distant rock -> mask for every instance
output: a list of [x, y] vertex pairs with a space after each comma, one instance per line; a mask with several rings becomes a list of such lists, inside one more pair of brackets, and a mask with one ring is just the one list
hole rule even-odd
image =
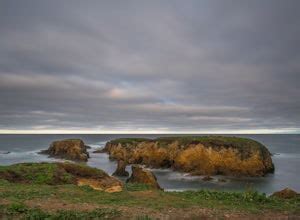
[[105, 153], [104, 149], [102, 147], [101, 149], [97, 149], [92, 152], [94, 153]]
[[0, 154], [9, 154], [11, 152], [9, 151], [0, 151]]
[[209, 181], [214, 179], [210, 176], [206, 176], [201, 179], [204, 181]]
[[254, 176], [258, 177], [274, 172], [274, 167], [270, 153], [264, 145], [254, 140], [246, 138], [223, 136], [180, 136], [176, 137], [163, 137], [154, 139], [134, 138], [123, 138], [110, 141], [106, 143], [105, 148], [100, 152], [107, 152], [110, 159], [123, 160], [130, 164], [141, 164], [155, 168], [170, 168], [174, 170], [189, 173], [193, 175], [205, 175], [244, 176]]
[[129, 174], [126, 170], [126, 165], [127, 165], [125, 161], [123, 160], [119, 160], [117, 164], [117, 166], [116, 171], [112, 174], [115, 176], [129, 176]]
[[227, 182], [227, 180], [223, 178], [219, 178], [218, 181], [219, 182]]
[[78, 139], [65, 139], [67, 140], [55, 141], [53, 142], [47, 150], [41, 151], [41, 153], [47, 154], [54, 157], [57, 157], [70, 160], [79, 161], [87, 161], [89, 157], [89, 153], [87, 152], [87, 148], [82, 140]]
[[143, 169], [143, 168], [137, 165], [133, 165], [132, 168], [132, 173], [130, 177], [131, 178], [128, 178], [126, 182], [131, 183], [136, 183], [148, 185], [150, 187], [154, 189], [162, 189], [159, 185], [157, 181], [156, 177], [151, 171]]
[[286, 188], [280, 191], [275, 192], [270, 196], [284, 199], [289, 199], [299, 197], [300, 199], [300, 194], [293, 190], [289, 188]]

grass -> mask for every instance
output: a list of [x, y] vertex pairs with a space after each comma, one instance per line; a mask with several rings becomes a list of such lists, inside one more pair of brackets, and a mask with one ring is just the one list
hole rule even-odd
[[[163, 212], [169, 209], [182, 210], [184, 208], [203, 208], [211, 210], [218, 213], [228, 211], [233, 212], [254, 213], [259, 214], [267, 212], [273, 212], [295, 214], [300, 215], [300, 198], [288, 199], [284, 200], [273, 197], [269, 197], [264, 194], [252, 191], [243, 192], [231, 192], [200, 190], [198, 191], [166, 192], [159, 190], [151, 190], [147, 185], [139, 184], [126, 184], [122, 192], [110, 193], [95, 190], [88, 186], [78, 186], [72, 182], [74, 177], [100, 177], [107, 174], [100, 170], [70, 163], [66, 164], [52, 163], [31, 163], [27, 164], [19, 164], [8, 166], [0, 166], [0, 219], [5, 217], [14, 217], [26, 219], [91, 219], [114, 218], [122, 215], [120, 208], [124, 208], [138, 219], [150, 219], [154, 217], [146, 213], [139, 213], [139, 209], [148, 210], [152, 212]], [[82, 210], [82, 203], [90, 207], [90, 211]], [[10, 177], [14, 177], [18, 181], [13, 181]], [[65, 208], [65, 205], [72, 208]], [[59, 180], [58, 184], [54, 183]], [[35, 204], [39, 204], [38, 208]], [[55, 213], [52, 209], [56, 209]]]
[[32, 220], [41, 220], [45, 219], [50, 220], [57, 220], [61, 219], [66, 220], [70, 220], [93, 219], [110, 219], [115, 217], [120, 216], [120, 212], [115, 209], [109, 209], [105, 208], [101, 209], [97, 209], [90, 211], [63, 210], [60, 210], [56, 212], [49, 212], [36, 208], [30, 208], [25, 205], [21, 203], [14, 203], [4, 206], [0, 206], [0, 217], [10, 219], [15, 217], [16, 218]]
[[[175, 192], [149, 191], [147, 187], [140, 184], [128, 184], [123, 192], [113, 193], [99, 192], [87, 187], [80, 187], [73, 185], [63, 185], [59, 186], [43, 185], [28, 184], [10, 183], [0, 179], [0, 198], [8, 201], [11, 203], [23, 204], [24, 202], [37, 199], [41, 200], [46, 199], [51, 199], [73, 204], [84, 203], [100, 205], [106, 205], [115, 209], [120, 206], [135, 207], [144, 207], [158, 210], [169, 207], [178, 208], [183, 208], [197, 206], [215, 209], [241, 211], [259, 213], [266, 211], [287, 211], [293, 213], [300, 213], [300, 198], [285, 200], [269, 197], [265, 196], [267, 195], [251, 191], [242, 193], [238, 192], [206, 191], [208, 190], [193, 191]], [[21, 211], [23, 207], [15, 206], [12, 208]]]
[[22, 163], [9, 166], [0, 166], [0, 178], [5, 179], [12, 182], [29, 183], [34, 184], [46, 184], [50, 185], [69, 184], [75, 184], [75, 177], [86, 177], [101, 178], [108, 175], [105, 172], [99, 169], [89, 167], [85, 165], [80, 164], [68, 163]]

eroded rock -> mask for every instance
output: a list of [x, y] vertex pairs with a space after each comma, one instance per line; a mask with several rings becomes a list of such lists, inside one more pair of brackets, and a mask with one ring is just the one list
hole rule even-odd
[[118, 139], [108, 142], [103, 150], [109, 154], [110, 159], [123, 160], [130, 164], [142, 164], [149, 167], [160, 168], [171, 168], [180, 171], [189, 173], [193, 175], [207, 175], [252, 176], [263, 176], [274, 171], [274, 167], [270, 153], [266, 147], [258, 142], [247, 138], [229, 137], [216, 136], [196, 137], [187, 136], [185, 137], [168, 137], [153, 139], [142, 139], [134, 138]]
[[52, 143], [48, 149], [41, 152], [50, 155], [50, 156], [57, 157], [70, 160], [81, 161], [87, 161], [89, 157], [89, 153], [87, 151], [87, 147], [82, 140], [78, 139], [65, 139], [67, 140], [56, 141], [52, 142]]
[[284, 199], [289, 199], [293, 198], [300, 197], [300, 194], [293, 190], [289, 188], [286, 188], [280, 191], [275, 192], [270, 196]]
[[132, 168], [132, 173], [130, 177], [131, 178], [128, 178], [126, 182], [130, 183], [134, 183], [145, 184], [152, 188], [157, 189], [162, 189], [159, 185], [157, 181], [156, 177], [151, 171], [144, 169], [141, 167], [137, 165], [133, 165]]
[[127, 163], [123, 160], [119, 160], [117, 163], [117, 167], [115, 172], [112, 174], [115, 176], [129, 176], [129, 174], [126, 170], [126, 167]]

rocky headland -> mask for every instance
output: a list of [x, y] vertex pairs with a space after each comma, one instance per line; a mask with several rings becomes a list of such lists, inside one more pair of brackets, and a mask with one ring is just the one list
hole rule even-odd
[[51, 143], [50, 147], [46, 150], [41, 151], [40, 153], [47, 154], [50, 156], [65, 159], [77, 161], [87, 161], [89, 157], [89, 152], [88, 154], [87, 150], [89, 147], [85, 145], [83, 141], [79, 139], [67, 139], [65, 140], [55, 141]]
[[106, 173], [99, 169], [93, 168], [83, 165], [72, 163], [21, 163], [8, 166], [0, 167], [0, 178], [8, 181], [12, 183], [33, 184], [60, 185], [72, 184], [80, 186], [85, 185], [89, 186], [95, 190], [110, 192], [117, 192], [122, 191], [123, 183], [116, 178], [110, 176]]
[[155, 168], [171, 168], [180, 171], [187, 172], [193, 175], [214, 175], [218, 174], [223, 175], [246, 176], [263, 176], [274, 171], [274, 166], [272, 161], [271, 154], [267, 148], [259, 142], [245, 138], [217, 136], [186, 136], [182, 137], [166, 137], [154, 139], [130, 138], [113, 140], [107, 143], [103, 151], [108, 153], [111, 159], [122, 160], [129, 164], [141, 164]]

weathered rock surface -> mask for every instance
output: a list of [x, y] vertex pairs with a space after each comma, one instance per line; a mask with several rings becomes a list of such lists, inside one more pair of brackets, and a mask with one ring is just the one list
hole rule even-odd
[[223, 175], [248, 176], [263, 176], [274, 171], [274, 166], [272, 162], [271, 155], [267, 148], [263, 145], [253, 140], [245, 138], [229, 137], [216, 136], [196, 137], [187, 136], [185, 137], [168, 137], [153, 139], [141, 139], [133, 138], [113, 140], [107, 143], [103, 151], [105, 151], [109, 154], [111, 159], [123, 160], [130, 164], [143, 164], [150, 167], [161, 168], [172, 168], [175, 170], [191, 173], [193, 175], [214, 175], [218, 174]]
[[55, 157], [57, 157], [70, 160], [81, 161], [87, 161], [89, 157], [89, 153], [87, 151], [87, 147], [82, 140], [78, 139], [65, 139], [67, 140], [55, 141], [53, 142], [48, 149], [41, 152], [49, 155]]
[[0, 179], [4, 179], [10, 182], [16, 183], [31, 184], [43, 184], [54, 185], [73, 184], [82, 186], [83, 185], [88, 185], [94, 189], [109, 192], [117, 192], [122, 191], [123, 187], [123, 183], [116, 178], [110, 176], [106, 173], [99, 169], [93, 168], [83, 165], [72, 163], [22, 163], [20, 164], [16, 164], [9, 166], [2, 166], [0, 170]]
[[117, 164], [117, 166], [116, 170], [113, 174], [113, 176], [129, 176], [129, 174], [126, 170], [126, 165], [127, 165], [125, 161], [123, 160], [119, 160]]
[[152, 188], [157, 189], [161, 189], [161, 188], [157, 182], [157, 180], [155, 176], [151, 171], [143, 169], [143, 168], [137, 165], [133, 165], [132, 168], [132, 172], [131, 176], [127, 180], [128, 183], [134, 183], [145, 184]]
[[299, 197], [300, 199], [300, 194], [293, 190], [288, 188], [286, 188], [282, 190], [277, 192], [275, 192], [270, 196], [284, 199], [289, 199]]

